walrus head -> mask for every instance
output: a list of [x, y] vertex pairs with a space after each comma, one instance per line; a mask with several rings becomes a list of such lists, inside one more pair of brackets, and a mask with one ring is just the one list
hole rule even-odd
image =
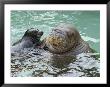
[[60, 25], [56, 27], [53, 29], [52, 30], [52, 31], [46, 39], [46, 46], [47, 46], [49, 51], [55, 53], [62, 53], [66, 52], [70, 50], [74, 47], [76, 46], [76, 45], [79, 41], [79, 39], [81, 39], [79, 32], [76, 30], [76, 28], [71, 25], [67, 24], [63, 24], [63, 26], [61, 23]]
[[43, 34], [43, 32], [38, 30], [39, 29], [30, 28], [32, 29], [29, 29], [27, 30], [22, 38], [22, 39], [26, 37], [26, 38], [30, 38], [31, 39], [33, 43], [38, 42], [39, 42], [41, 37]]

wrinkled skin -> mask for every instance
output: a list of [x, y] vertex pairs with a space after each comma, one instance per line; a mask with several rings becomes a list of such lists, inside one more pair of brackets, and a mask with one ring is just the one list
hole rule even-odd
[[74, 55], [77, 55], [81, 53], [86, 53], [91, 52], [91, 50], [87, 42], [84, 41], [81, 37], [79, 33], [76, 28], [71, 25], [67, 24], [63, 25], [61, 24], [59, 25], [53, 29], [52, 30], [48, 37], [47, 36], [44, 42], [45, 42], [45, 47], [47, 47], [49, 51], [56, 54], [71, 53]]

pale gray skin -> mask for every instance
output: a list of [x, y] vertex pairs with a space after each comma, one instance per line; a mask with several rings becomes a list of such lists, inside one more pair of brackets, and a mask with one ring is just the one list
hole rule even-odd
[[29, 29], [28, 29], [23, 36], [22, 39], [21, 39], [12, 45], [11, 50], [11, 52], [22, 50], [22, 49], [31, 47], [36, 46], [36, 47], [40, 45], [41, 43], [40, 39], [43, 34], [43, 32], [38, 30], [37, 28], [37, 30], [33, 28]]
[[[48, 38], [47, 36], [44, 42], [45, 42], [45, 47], [47, 47], [50, 52], [56, 54], [71, 55], [69, 54], [76, 55], [83, 53], [90, 53], [91, 51], [91, 49], [88, 43], [83, 40], [80, 35], [77, 29], [73, 26], [69, 24], [61, 24], [59, 25], [53, 29], [52, 28], [52, 32], [49, 34]], [[57, 44], [57, 41], [54, 37], [61, 38], [58, 40], [62, 39], [62, 41], [61, 46], [59, 41]], [[52, 39], [49, 38], [53, 37]]]

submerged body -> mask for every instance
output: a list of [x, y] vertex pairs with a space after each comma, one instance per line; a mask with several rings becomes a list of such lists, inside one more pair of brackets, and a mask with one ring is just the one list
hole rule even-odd
[[[52, 32], [44, 41], [44, 44], [41, 40], [40, 42], [40, 37], [41, 37], [43, 33], [39, 31], [33, 30], [27, 30], [21, 40], [20, 40], [11, 46], [16, 50], [17, 50], [19, 49], [18, 48], [23, 51], [21, 52], [18, 51], [13, 54], [15, 55], [11, 55], [11, 76], [14, 77], [30, 77], [28, 76], [35, 77], [75, 77], [98, 77], [100, 76], [99, 69], [99, 61], [91, 57], [91, 59], [87, 54], [83, 55], [79, 55], [77, 54], [84, 53], [86, 53], [91, 51], [89, 46], [80, 36], [77, 30], [70, 30], [73, 28], [67, 27], [67, 28], [63, 26], [64, 27], [57, 27], [57, 30], [56, 27], [54, 31], [54, 28]], [[46, 46], [49, 51], [42, 49], [38, 49], [38, 46], [43, 47], [45, 44]], [[72, 56], [74, 55], [78, 55], [79, 56], [76, 57]], [[35, 48], [32, 47], [35, 46]], [[27, 49], [22, 49], [25, 48]]]

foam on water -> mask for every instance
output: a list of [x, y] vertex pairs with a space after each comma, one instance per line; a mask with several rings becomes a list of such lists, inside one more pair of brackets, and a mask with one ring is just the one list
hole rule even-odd
[[81, 54], [76, 57], [72, 56], [66, 56], [62, 58], [57, 58], [53, 57], [53, 54], [49, 52], [42, 49], [35, 49], [31, 48], [27, 48], [23, 50], [22, 50], [19, 52], [15, 52], [13, 56], [12, 54], [11, 61], [11, 76], [14, 77], [39, 77], [52, 76], [50, 77], [67, 76], [77, 77], [84, 76], [91, 76], [89, 77], [93, 76], [96, 77], [100, 76], [99, 69], [100, 71], [100, 61], [95, 59], [95, 58], [89, 56], [98, 55], [96, 54]]

